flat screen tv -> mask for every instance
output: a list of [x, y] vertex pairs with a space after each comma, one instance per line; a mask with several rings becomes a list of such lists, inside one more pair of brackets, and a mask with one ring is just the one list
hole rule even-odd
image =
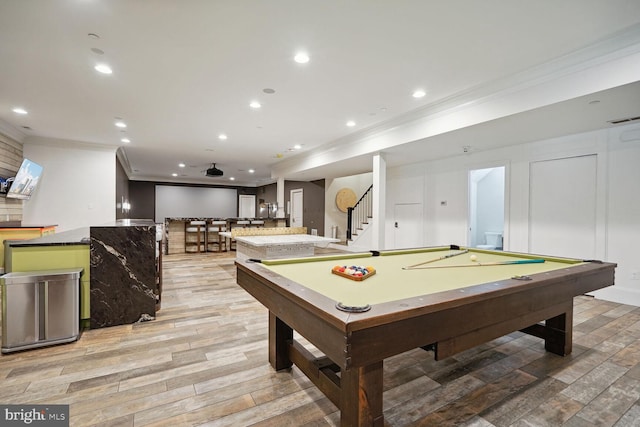
[[7, 198], [25, 199], [25, 200], [30, 198], [40, 179], [43, 170], [42, 166], [27, 159], [24, 159], [6, 195]]

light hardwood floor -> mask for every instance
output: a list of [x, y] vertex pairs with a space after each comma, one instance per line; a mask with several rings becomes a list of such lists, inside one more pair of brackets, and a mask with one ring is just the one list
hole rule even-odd
[[[302, 426], [326, 426], [339, 424], [339, 412], [296, 368], [286, 372], [274, 372], [267, 361], [267, 311], [236, 284], [232, 254], [167, 255], [164, 259], [164, 288], [162, 308], [154, 322], [84, 331], [79, 342], [0, 356], [0, 404], [70, 404], [71, 426]], [[574, 354], [564, 358], [545, 352], [541, 340], [517, 332], [442, 361], [434, 362], [432, 353], [417, 349], [385, 360], [384, 395], [385, 426], [640, 426], [640, 308], [581, 297], [575, 300]]]

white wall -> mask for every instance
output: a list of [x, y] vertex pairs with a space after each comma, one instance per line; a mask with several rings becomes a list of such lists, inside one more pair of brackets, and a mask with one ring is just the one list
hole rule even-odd
[[606, 259], [619, 265], [616, 270], [616, 286], [598, 292], [597, 296], [606, 299], [640, 306], [640, 192], [638, 188], [640, 184], [640, 126], [612, 129], [609, 133], [609, 149], [607, 161], [607, 202]]
[[[595, 293], [597, 297], [640, 306], [640, 260], [638, 246], [640, 242], [640, 199], [638, 189], [640, 182], [640, 124], [633, 124], [493, 150], [468, 154], [446, 159], [394, 168], [388, 171], [387, 188], [411, 192], [412, 202], [423, 202], [424, 245], [468, 244], [468, 170], [503, 165], [507, 167], [506, 175], [504, 249], [525, 252], [529, 250], [530, 236], [529, 232], [530, 220], [529, 200], [530, 194], [530, 163], [536, 161], [586, 155], [597, 155], [596, 210], [596, 258], [618, 264], [615, 286]], [[408, 197], [394, 195], [394, 191], [389, 191], [387, 199], [388, 213], [399, 198]], [[387, 242], [393, 242], [391, 228], [387, 227]]]
[[29, 201], [24, 201], [22, 224], [58, 225], [57, 232], [115, 221], [116, 173], [116, 164], [115, 147], [103, 148], [95, 148], [86, 144], [40, 138], [26, 139], [23, 145], [23, 156], [43, 166], [43, 173], [40, 184]]

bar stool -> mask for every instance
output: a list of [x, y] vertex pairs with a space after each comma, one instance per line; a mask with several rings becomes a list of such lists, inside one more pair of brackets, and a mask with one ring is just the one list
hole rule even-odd
[[206, 221], [191, 221], [185, 224], [185, 253], [196, 253], [205, 252], [206, 248]]
[[[233, 231], [234, 228], [245, 228], [249, 226], [250, 225], [250, 221], [245, 219], [239, 219], [234, 222], [230, 225], [229, 231]], [[232, 238], [230, 242], [230, 250], [236, 250], [235, 240]]]
[[207, 228], [207, 252], [214, 252], [217, 245], [217, 252], [222, 252], [223, 246], [226, 252], [226, 238], [218, 233], [226, 231], [226, 220], [211, 220]]
[[250, 225], [250, 221], [248, 220], [240, 220], [236, 221], [237, 226], [242, 227], [248, 227]]

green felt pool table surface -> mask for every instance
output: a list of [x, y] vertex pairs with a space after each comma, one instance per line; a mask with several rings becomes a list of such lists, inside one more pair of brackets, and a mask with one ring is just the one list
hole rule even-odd
[[[572, 259], [469, 249], [468, 252], [447, 248], [434, 248], [430, 249], [403, 250], [383, 252], [373, 257], [371, 253], [282, 260], [266, 260], [262, 263], [272, 271], [345, 305], [356, 306], [370, 305], [451, 290], [508, 279], [517, 276], [526, 276], [565, 268], [583, 262], [579, 260]], [[376, 273], [362, 281], [356, 281], [330, 273], [333, 266], [351, 266], [375, 267]], [[541, 259], [545, 262], [501, 265], [487, 265], [485, 264], [506, 261]], [[428, 261], [434, 261], [411, 269], [405, 268]], [[454, 255], [445, 259], [439, 258], [449, 255]], [[472, 255], [476, 257], [475, 262], [470, 259]]]

